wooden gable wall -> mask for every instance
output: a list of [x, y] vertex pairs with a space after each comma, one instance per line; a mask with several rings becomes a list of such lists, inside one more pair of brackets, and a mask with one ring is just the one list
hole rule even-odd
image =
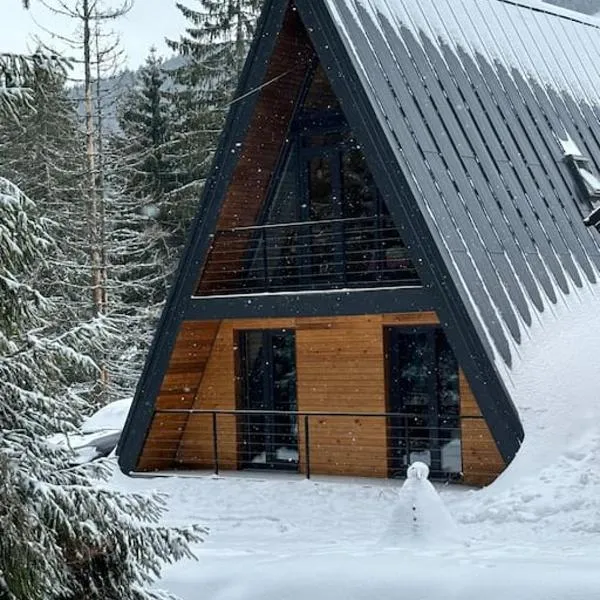
[[[254, 116], [240, 151], [241, 155], [225, 197], [218, 223], [218, 230], [254, 224], [277, 165], [295, 107], [314, 54], [306, 31], [296, 11], [289, 8], [265, 77], [265, 86], [260, 90]], [[216, 338], [220, 323], [216, 322], [210, 328], [194, 333], [194, 324], [182, 323], [156, 404], [157, 410], [168, 408], [187, 409], [191, 408], [204, 374], [208, 355]], [[149, 454], [145, 450], [137, 467], [143, 470], [164, 468], [173, 461], [188, 419], [187, 415], [162, 415], [154, 416], [146, 441], [146, 448], [156, 448]], [[218, 282], [223, 276], [221, 266], [209, 256], [196, 292], [200, 295], [203, 289], [218, 290]], [[228, 267], [231, 277], [231, 263]]]
[[[314, 54], [308, 35], [296, 11], [289, 9], [266, 77], [267, 85], [263, 88], [248, 132], [241, 148], [241, 155], [230, 184], [219, 217], [217, 230], [221, 230], [254, 225], [262, 207], [284, 146], [289, 126]], [[197, 287], [197, 296], [207, 291], [218, 291], [223, 278], [231, 279], [237, 275], [230, 267], [236, 262], [227, 239], [216, 236], [215, 240]], [[221, 250], [227, 253], [227, 265], [220, 264], [218, 256]], [[238, 243], [240, 264], [244, 254], [243, 244]]]
[[[422, 312], [387, 315], [370, 315], [347, 317], [316, 317], [265, 319], [244, 319], [189, 322], [184, 329], [188, 352], [198, 352], [198, 360], [190, 365], [189, 378], [179, 374], [168, 382], [170, 393], [160, 397], [159, 407], [168, 408], [178, 405], [178, 398], [190, 409], [234, 411], [238, 408], [237, 338], [240, 331], [262, 329], [293, 329], [296, 333], [297, 385], [298, 410], [309, 412], [333, 412], [386, 413], [386, 386], [384, 328], [390, 326], [406, 326], [439, 325], [436, 313]], [[386, 418], [356, 417], [312, 418], [310, 425], [311, 467], [314, 474], [378, 477], [387, 477], [389, 469], [388, 436]], [[212, 469], [214, 464], [213, 416], [199, 413], [175, 417], [158, 413], [137, 470]], [[505, 466], [464, 373], [460, 371], [461, 445], [464, 483], [482, 485], [492, 482]], [[236, 470], [239, 466], [240, 439], [237, 418], [232, 415], [218, 415], [217, 453], [220, 470]], [[305, 471], [304, 432], [303, 423], [299, 423], [300, 472]], [[206, 360], [203, 341], [215, 337]], [[194, 385], [196, 392], [190, 395], [183, 386]], [[174, 364], [183, 365], [181, 356]]]

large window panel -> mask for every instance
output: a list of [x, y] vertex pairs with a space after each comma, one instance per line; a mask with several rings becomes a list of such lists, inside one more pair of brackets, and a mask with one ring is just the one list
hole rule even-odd
[[389, 418], [388, 437], [391, 475], [403, 476], [411, 463], [418, 461], [428, 464], [434, 477], [449, 477], [458, 476], [462, 470], [460, 431], [460, 407], [458, 365], [453, 352], [442, 330], [438, 328], [396, 328], [386, 329], [386, 351], [388, 371], [388, 411], [397, 415]]

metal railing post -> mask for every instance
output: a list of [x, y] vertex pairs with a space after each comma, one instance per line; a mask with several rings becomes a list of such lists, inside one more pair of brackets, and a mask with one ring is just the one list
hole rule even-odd
[[309, 479], [311, 478], [310, 448], [310, 443], [309, 420], [309, 415], [304, 415], [304, 424], [305, 446], [305, 450], [306, 472], [306, 478]]
[[263, 259], [264, 283], [266, 293], [269, 291], [269, 283], [268, 260], [267, 237], [267, 229], [263, 227], [262, 231]]
[[406, 454], [407, 468], [411, 465], [410, 450], [410, 440], [408, 422], [409, 416], [405, 415], [403, 420], [404, 424], [404, 432], [405, 448]]
[[217, 417], [217, 413], [213, 411], [212, 416], [213, 440], [213, 451], [214, 469], [215, 475], [219, 475], [219, 468], [218, 445], [218, 434]]

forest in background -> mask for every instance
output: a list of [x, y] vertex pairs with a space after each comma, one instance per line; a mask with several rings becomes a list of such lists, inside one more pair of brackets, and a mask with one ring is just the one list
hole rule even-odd
[[174, 55], [166, 62], [152, 50], [140, 71], [115, 74], [119, 67], [119, 45], [105, 32], [107, 21], [122, 17], [119, 11], [95, 14], [91, 9], [86, 24], [78, 17], [73, 18], [81, 34], [73, 40], [74, 70], [85, 72], [86, 79], [73, 85], [71, 70], [32, 69], [23, 85], [31, 90], [31, 110], [22, 110], [13, 118], [0, 120], [0, 174], [33, 200], [55, 244], [35, 276], [45, 295], [52, 298], [60, 308], [56, 317], [56, 327], [79, 324], [89, 332], [88, 354], [95, 367], [84, 376], [74, 372], [68, 387], [89, 398], [91, 408], [132, 395], [197, 205], [253, 33], [261, 4], [260, 0], [203, 0], [177, 5], [189, 24], [179, 39], [167, 41]]

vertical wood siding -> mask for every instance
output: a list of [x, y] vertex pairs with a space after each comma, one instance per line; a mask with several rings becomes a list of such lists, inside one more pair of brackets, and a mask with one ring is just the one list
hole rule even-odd
[[[384, 326], [437, 325], [438, 321], [434, 313], [406, 314], [347, 317], [228, 320], [220, 322], [188, 322], [182, 329], [172, 364], [174, 369], [167, 374], [165, 392], [159, 399], [159, 407], [232, 410], [237, 408], [237, 388], [239, 380], [236, 372], [237, 332], [254, 329], [294, 329], [296, 334], [297, 380], [298, 410], [324, 412], [386, 412], [386, 388], [384, 342]], [[330, 417], [310, 417], [310, 444], [312, 473], [383, 477], [388, 475], [387, 425], [384, 418]], [[158, 415], [154, 420], [138, 470], [179, 468], [192, 469], [213, 469], [214, 461], [212, 416], [194, 415], [188, 417]], [[473, 485], [486, 485], [503, 470], [504, 464], [485, 421], [478, 419], [463, 419], [461, 428], [464, 482]], [[239, 431], [235, 417], [220, 415], [218, 419], [218, 453], [220, 469], [238, 469]], [[460, 376], [461, 412], [462, 417], [481, 417], [478, 404], [462, 371]], [[300, 471], [305, 470], [304, 423], [299, 423]], [[183, 373], [186, 364], [194, 371]]]
[[[211, 352], [218, 328], [218, 322], [206, 322], [200, 327], [195, 322], [183, 322], [180, 328], [171, 358], [155, 405], [157, 410], [174, 409], [187, 409], [192, 408], [195, 396]], [[172, 467], [187, 419], [186, 415], [174, 415], [157, 413], [152, 422], [138, 466], [138, 471], [158, 470]]]
[[[470, 485], [481, 486], [491, 483], [506, 467], [494, 441], [488, 426], [483, 418], [471, 419], [463, 418], [461, 425], [461, 440], [463, 467], [463, 482]], [[481, 417], [481, 412], [476, 399], [464, 374], [461, 369], [460, 374], [461, 417]]]

